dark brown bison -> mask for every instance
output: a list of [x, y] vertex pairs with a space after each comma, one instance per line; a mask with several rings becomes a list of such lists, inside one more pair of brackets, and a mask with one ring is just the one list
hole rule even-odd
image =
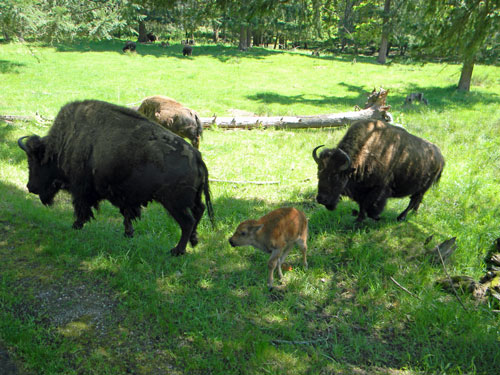
[[127, 41], [125, 45], [122, 49], [123, 52], [129, 51], [134, 52], [136, 49], [136, 43], [131, 41]]
[[411, 209], [417, 210], [426, 191], [439, 180], [444, 166], [444, 159], [438, 147], [427, 141], [411, 134], [401, 127], [391, 125], [381, 121], [363, 121], [352, 125], [336, 148], [326, 149], [317, 155], [318, 146], [313, 151], [313, 157], [318, 165], [318, 188], [317, 201], [330, 210], [335, 210], [341, 195], [348, 196], [359, 204], [357, 222], [363, 221], [367, 216], [377, 221], [386, 204], [388, 198], [410, 196], [410, 204], [398, 217], [398, 221], [404, 220]]
[[158, 37], [152, 32], [151, 32], [147, 34], [147, 38], [149, 42], [154, 42], [158, 40]]
[[169, 130], [182, 137], [190, 139], [194, 147], [198, 149], [203, 129], [199, 116], [195, 111], [185, 107], [181, 104], [173, 99], [163, 96], [158, 95], [145, 98], [137, 110], [151, 120], [156, 122]]
[[184, 45], [183, 50], [182, 49], [183, 56], [192, 56], [193, 48], [191, 45]]
[[197, 226], [205, 209], [201, 197], [204, 193], [209, 215], [213, 223], [213, 216], [208, 183], [208, 172], [199, 152], [181, 138], [145, 118], [134, 110], [95, 100], [68, 103], [61, 108], [47, 136], [41, 137], [34, 135], [20, 138], [17, 143], [27, 153], [29, 169], [28, 191], [38, 195], [44, 205], [51, 205], [55, 196], [61, 188], [72, 194], [75, 217], [73, 228], [79, 229], [94, 216], [91, 208], [97, 209], [100, 201], [106, 199], [119, 208], [124, 218], [125, 236], [133, 236], [132, 220], [140, 217], [142, 207], [154, 200], [162, 204], [181, 227], [182, 234], [179, 242], [171, 251], [173, 255], [184, 254], [188, 240], [194, 247], [197, 243]]

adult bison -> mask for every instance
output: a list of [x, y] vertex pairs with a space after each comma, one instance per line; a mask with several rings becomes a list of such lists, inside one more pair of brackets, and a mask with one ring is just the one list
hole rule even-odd
[[180, 136], [190, 140], [194, 147], [198, 149], [203, 129], [199, 116], [195, 111], [185, 107], [180, 103], [173, 99], [164, 96], [156, 95], [144, 99], [137, 110], [151, 120], [156, 122], [171, 131]]
[[97, 209], [100, 201], [106, 199], [119, 208], [123, 216], [126, 236], [133, 236], [132, 220], [140, 217], [142, 207], [154, 200], [162, 204], [178, 223], [182, 232], [180, 241], [171, 251], [173, 255], [184, 254], [188, 240], [194, 247], [198, 242], [196, 229], [205, 209], [201, 199], [204, 193], [209, 216], [213, 220], [208, 181], [208, 172], [199, 152], [181, 138], [145, 118], [136, 111], [101, 101], [89, 100], [67, 104], [61, 108], [47, 136], [41, 138], [36, 135], [23, 137], [18, 140], [18, 144], [27, 153], [29, 169], [28, 191], [38, 195], [44, 205], [51, 205], [55, 196], [61, 188], [72, 194], [75, 217], [73, 228], [79, 229], [93, 217], [92, 207]]
[[409, 206], [397, 217], [398, 221], [404, 220], [411, 209], [417, 210], [426, 191], [439, 180], [444, 166], [444, 159], [438, 147], [427, 141], [411, 134], [401, 127], [391, 125], [381, 121], [363, 121], [352, 125], [336, 148], [326, 149], [317, 155], [318, 146], [313, 151], [313, 157], [318, 165], [318, 190], [317, 201], [330, 210], [335, 210], [341, 195], [348, 196], [359, 204], [357, 222], [363, 221], [367, 216], [377, 221], [386, 204], [388, 198], [410, 196]]

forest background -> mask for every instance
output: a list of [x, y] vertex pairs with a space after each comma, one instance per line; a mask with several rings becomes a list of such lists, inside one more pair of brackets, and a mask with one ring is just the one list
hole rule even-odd
[[303, 48], [342, 53], [365, 54], [378, 54], [377, 61], [384, 64], [390, 51], [407, 58], [437, 58], [441, 61], [457, 61], [463, 64], [458, 90], [469, 91], [474, 64], [478, 62], [498, 62], [500, 48], [499, 35], [500, 6], [498, 0], [453, 0], [449, 1], [431, 0], [261, 0], [246, 2], [230, 0], [190, 0], [186, 1], [166, 0], [92, 0], [88, 1], [68, 0], [4, 0], [0, 5], [0, 26], [5, 40], [38, 40], [50, 43], [72, 40], [76, 38], [104, 39], [128, 37], [137, 37], [138, 42], [148, 42], [148, 33], [153, 33], [162, 41], [182, 40], [195, 42], [210, 39], [216, 43], [223, 42], [238, 43], [239, 49], [246, 50], [252, 46], [271, 46], [275, 48]]

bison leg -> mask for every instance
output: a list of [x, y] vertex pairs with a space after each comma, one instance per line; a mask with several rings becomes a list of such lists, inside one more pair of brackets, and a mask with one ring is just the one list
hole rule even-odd
[[173, 207], [168, 204], [163, 204], [167, 210], [177, 222], [181, 229], [181, 237], [178, 243], [175, 247], [171, 249], [171, 254], [175, 256], [185, 254], [188, 241], [191, 237], [193, 230], [194, 230], [196, 221], [188, 208]]
[[[305, 239], [301, 238], [297, 240], [296, 243], [299, 247], [302, 253], [303, 263], [304, 268], [308, 268], [307, 256], [307, 252], [308, 248], [307, 247], [307, 243]], [[307, 238], [307, 234], [306, 233], [305, 238]]]
[[139, 207], [122, 207], [121, 206], [120, 211], [124, 218], [124, 221], [123, 221], [125, 229], [124, 234], [127, 237], [133, 237], [134, 233], [132, 222], [135, 218], [140, 217], [141, 213], [141, 208]]
[[191, 235], [189, 240], [190, 242], [193, 247], [197, 245], [198, 243], [197, 227], [202, 217], [205, 210], [205, 207], [201, 200], [201, 196], [200, 196], [199, 200], [191, 210], [194, 217], [195, 221]]
[[290, 251], [293, 246], [293, 244], [291, 244], [284, 249], [279, 259], [277, 267], [278, 269], [278, 275], [281, 280], [283, 277], [282, 269], [282, 265], [284, 261], [288, 255]]
[[408, 213], [412, 208], [416, 211], [417, 211], [421, 202], [423, 198], [424, 193], [418, 193], [411, 196], [410, 201], [408, 206], [397, 218], [398, 221], [403, 221], [405, 220]]
[[280, 249], [273, 249], [272, 252], [271, 256], [268, 262], [268, 287], [271, 291], [273, 287], [274, 275], [274, 271], [279, 262], [281, 251]]
[[360, 210], [357, 221], [360, 222], [365, 218], [365, 212], [372, 220], [380, 220], [380, 215], [384, 209], [386, 205], [388, 197], [391, 196], [391, 189], [383, 187], [385, 188], [376, 188], [369, 192], [360, 204]]
[[[92, 205], [82, 199], [74, 198], [73, 201], [74, 212], [76, 219], [73, 224], [73, 229], [81, 229], [85, 223], [89, 221], [92, 218], [94, 218], [94, 216], [91, 209]], [[96, 205], [97, 203], [93, 204]]]

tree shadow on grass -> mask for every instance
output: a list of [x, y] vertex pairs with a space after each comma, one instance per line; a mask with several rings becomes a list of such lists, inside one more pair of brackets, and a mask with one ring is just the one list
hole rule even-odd
[[19, 164], [23, 163], [26, 159], [26, 153], [18, 147], [17, 139], [14, 139], [9, 135], [16, 130], [15, 125], [8, 123], [0, 121], [0, 139], [2, 142], [0, 145], [0, 161], [6, 163], [13, 164], [11, 163]]
[[11, 73], [19, 74], [20, 72], [20, 68], [25, 66], [25, 64], [16, 62], [12, 62], [7, 60], [0, 60], [0, 73], [5, 74]]
[[[396, 91], [391, 91], [391, 87], [383, 87], [390, 90], [387, 100], [387, 104], [391, 105], [392, 109], [406, 112], [427, 110], [431, 109], [440, 111], [449, 109], [455, 107], [459, 108], [464, 107], [470, 109], [479, 104], [489, 105], [494, 104], [500, 104], [500, 96], [494, 93], [477, 92], [463, 93], [457, 91], [455, 86], [439, 87], [424, 87], [412, 84], [408, 85]], [[352, 107], [356, 106], [363, 107], [370, 92], [365, 87], [352, 85], [341, 81], [338, 85], [348, 87], [350, 91], [358, 94], [356, 97], [348, 96], [323, 95], [319, 98], [310, 98], [302, 94], [296, 95], [284, 95], [272, 92], [260, 92], [246, 97], [254, 101], [266, 104], [270, 104], [293, 105], [298, 103], [312, 105], [319, 107], [334, 107], [343, 106]], [[428, 106], [423, 104], [413, 105], [405, 105], [405, 100], [407, 93], [422, 92], [429, 102]]]
[[194, 60], [198, 56], [206, 56], [213, 57], [223, 62], [227, 62], [233, 59], [241, 59], [245, 58], [254, 59], [261, 59], [267, 56], [283, 53], [283, 51], [271, 50], [263, 48], [253, 48], [247, 51], [240, 51], [237, 47], [222, 45], [193, 45], [193, 56], [183, 56], [182, 51], [184, 46], [181, 44], [173, 44], [163, 48], [160, 43], [136, 43], [136, 51], [123, 53], [122, 49], [125, 43], [124, 41], [116, 40], [97, 42], [77, 41], [72, 44], [60, 44], [55, 46], [58, 52], [114, 52], [125, 55], [132, 54], [136, 54], [142, 56], [165, 57]]

